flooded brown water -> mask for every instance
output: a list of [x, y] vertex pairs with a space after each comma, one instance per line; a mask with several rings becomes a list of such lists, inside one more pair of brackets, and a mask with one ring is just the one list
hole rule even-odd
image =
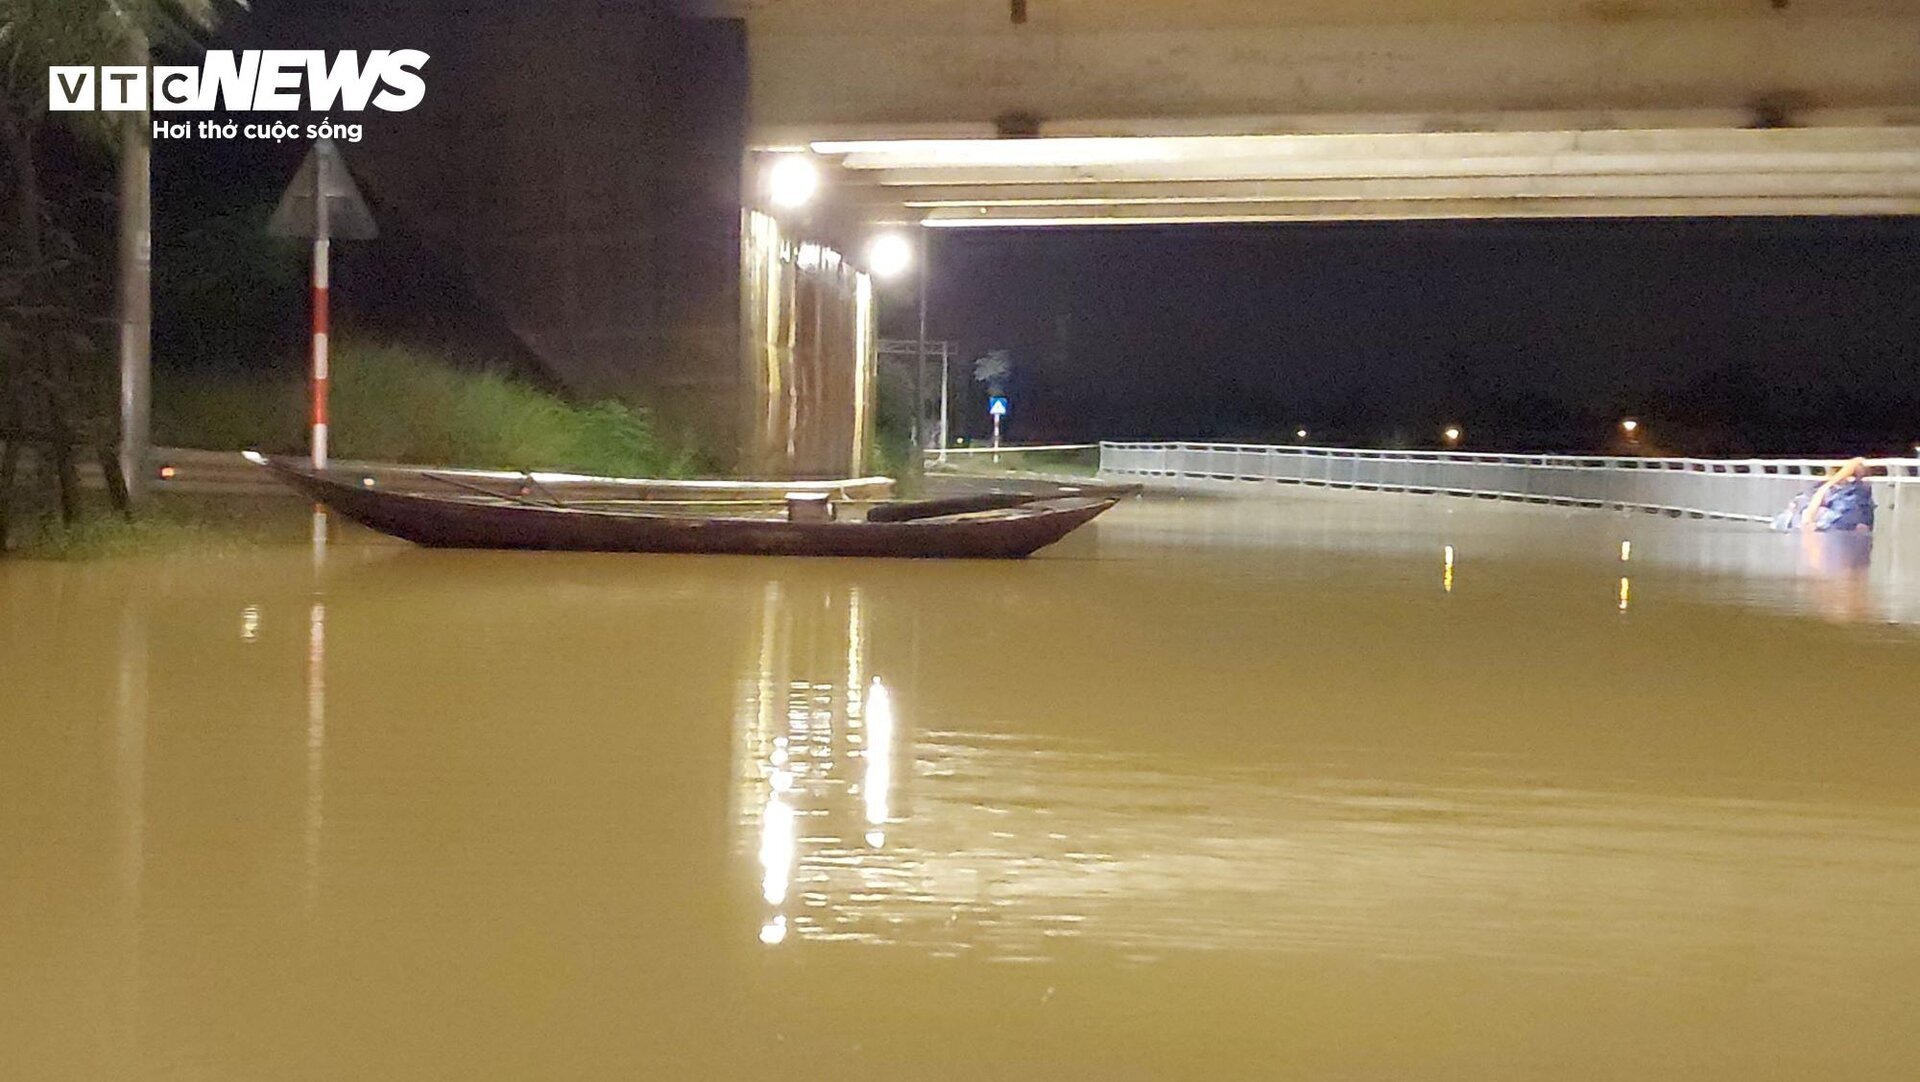
[[1392, 497], [1326, 496], [1268, 503], [1136, 502], [1028, 563], [913, 563], [431, 552], [348, 533], [316, 564], [303, 547], [76, 564], [0, 563], [0, 1074], [25, 1079], [839, 1078], [1768, 1079], [1912, 1077], [1920, 1045], [1920, 633], [1900, 551], [1821, 553], [1742, 527]]

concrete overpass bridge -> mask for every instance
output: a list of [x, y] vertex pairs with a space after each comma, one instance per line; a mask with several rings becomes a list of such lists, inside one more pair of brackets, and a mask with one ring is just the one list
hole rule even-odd
[[[578, 394], [642, 401], [739, 472], [767, 476], [861, 475], [874, 411], [875, 288], [865, 271], [866, 239], [887, 223], [937, 227], [1504, 216], [1920, 214], [1920, 0], [890, 0], [428, 0], [402, 5], [350, 0], [351, 19], [324, 5], [276, 5], [249, 26], [246, 45], [298, 48], [409, 45], [434, 56], [422, 107], [374, 126], [347, 158], [391, 228], [413, 232], [541, 363]], [[803, 207], [772, 207], [762, 180], [775, 159], [800, 156], [824, 175], [821, 195]]]
[[744, 20], [750, 68], [750, 141], [757, 152], [809, 152], [829, 163], [838, 221], [921, 222], [932, 227], [1515, 216], [1905, 214], [1920, 212], [1920, 0], [1133, 0], [739, 0], [721, 7]]

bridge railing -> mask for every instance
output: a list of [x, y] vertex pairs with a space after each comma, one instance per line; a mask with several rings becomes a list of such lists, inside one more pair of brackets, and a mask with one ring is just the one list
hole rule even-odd
[[[1243, 491], [1285, 485], [1464, 496], [1554, 504], [1675, 513], [1719, 519], [1767, 522], [1841, 459], [1713, 459], [1383, 450], [1187, 442], [1102, 442], [1099, 476], [1162, 487]], [[1920, 505], [1920, 459], [1873, 459], [1875, 498], [1884, 510], [1896, 506], [1902, 493]]]

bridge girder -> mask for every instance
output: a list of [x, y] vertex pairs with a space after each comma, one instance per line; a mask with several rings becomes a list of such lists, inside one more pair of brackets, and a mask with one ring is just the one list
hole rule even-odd
[[1026, 25], [1010, 23], [1007, 6], [978, 0], [751, 0], [744, 4], [752, 66], [752, 142], [758, 150], [806, 148], [833, 161], [840, 198], [863, 220], [965, 225], [1516, 216], [1920, 213], [1920, 0], [1838, 0], [1816, 8], [1779, 0], [1388, 0], [1373, 4], [1255, 0], [1030, 0]]

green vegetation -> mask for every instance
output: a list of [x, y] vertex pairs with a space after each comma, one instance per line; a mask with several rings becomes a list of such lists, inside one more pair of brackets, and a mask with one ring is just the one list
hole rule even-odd
[[920, 462], [907, 429], [886, 424], [878, 422], [869, 445], [867, 473], [895, 478], [897, 489], [902, 496], [917, 493], [922, 474]]
[[1098, 474], [1099, 449], [1028, 451], [1012, 448], [1001, 452], [996, 463], [993, 456], [982, 452], [950, 456], [947, 470], [954, 473], [974, 475], [1012, 475], [1027, 474], [1058, 477], [1091, 478]]
[[[52, 65], [148, 64], [153, 42], [193, 47], [196, 35], [241, 6], [244, 0], [9, 0], [0, 6], [0, 154], [8, 163], [0, 188], [0, 306], [0, 429], [8, 432], [10, 448], [29, 441], [49, 451], [62, 518], [74, 526], [82, 505], [73, 452], [79, 446], [112, 446], [117, 439], [107, 313], [114, 312], [124, 333], [137, 327], [137, 309], [113, 298], [141, 298], [150, 292], [147, 257], [133, 257], [150, 235], [149, 152], [145, 113], [80, 110], [50, 112], [48, 71]], [[144, 362], [149, 344], [143, 332], [122, 336], [122, 347]], [[0, 489], [0, 521], [8, 517], [13, 493]], [[111, 205], [111, 227], [98, 210]], [[136, 183], [114, 187], [115, 174]]]
[[1091, 477], [1099, 472], [1099, 450], [1094, 448], [1083, 450], [1065, 450], [1020, 452], [1002, 456], [1003, 463], [1012, 470], [1064, 476]]
[[915, 392], [910, 373], [899, 365], [881, 363], [877, 374], [874, 431], [868, 447], [868, 473], [892, 477], [896, 482], [896, 493], [903, 497], [917, 496], [921, 491], [922, 473], [921, 463], [912, 439], [912, 423]]
[[[664, 438], [648, 412], [614, 401], [578, 406], [498, 371], [465, 372], [430, 352], [406, 346], [346, 340], [336, 344], [331, 357], [331, 443], [334, 456], [349, 459], [520, 469], [564, 469], [604, 475], [669, 477], [690, 475], [700, 465], [689, 445]], [[251, 448], [293, 454], [306, 448], [307, 388], [303, 381], [230, 375], [163, 377], [155, 387], [155, 435], [157, 444], [221, 450]]]
[[76, 560], [118, 556], [149, 555], [183, 550], [219, 554], [268, 543], [290, 543], [304, 539], [310, 523], [308, 505], [297, 497], [207, 496], [169, 494], [155, 496], [135, 519], [102, 513], [85, 515], [68, 524], [50, 509], [15, 529], [7, 556], [27, 559]]

